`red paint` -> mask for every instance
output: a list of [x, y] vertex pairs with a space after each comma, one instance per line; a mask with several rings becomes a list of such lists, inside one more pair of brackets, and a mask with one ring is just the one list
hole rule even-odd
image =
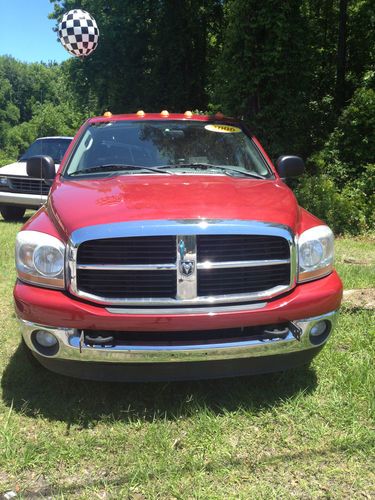
[[56, 181], [49, 200], [49, 212], [66, 235], [79, 228], [92, 225], [126, 221], [172, 219], [236, 219], [275, 222], [286, 225], [297, 231], [298, 206], [292, 191], [280, 180], [260, 180], [248, 178], [236, 178], [218, 175], [144, 175], [119, 176], [90, 180], [65, 181], [61, 179]]
[[268, 324], [316, 316], [338, 309], [340, 305], [342, 294], [342, 282], [335, 272], [325, 278], [300, 285], [283, 297], [271, 301], [262, 309], [245, 312], [236, 312], [184, 315], [134, 315], [112, 314], [107, 311], [105, 307], [92, 304], [72, 298], [64, 292], [39, 288], [17, 282], [14, 291], [15, 304], [18, 316], [26, 320], [51, 326], [76, 328], [139, 331], [189, 331]]

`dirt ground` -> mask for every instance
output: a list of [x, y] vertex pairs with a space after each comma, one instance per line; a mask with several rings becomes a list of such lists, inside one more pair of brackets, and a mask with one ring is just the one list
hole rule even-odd
[[345, 290], [343, 299], [345, 304], [348, 306], [365, 309], [375, 309], [375, 288], [366, 288], [368, 289], [363, 289]]

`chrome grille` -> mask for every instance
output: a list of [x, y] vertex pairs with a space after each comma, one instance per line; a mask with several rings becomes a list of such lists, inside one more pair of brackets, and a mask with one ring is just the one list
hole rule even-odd
[[43, 180], [39, 179], [35, 179], [26, 177], [15, 177], [9, 178], [10, 184], [10, 189], [17, 192], [21, 192], [27, 194], [38, 194], [47, 195], [49, 194], [50, 186], [46, 185]]
[[[184, 223], [163, 221], [145, 221], [136, 226], [132, 223], [109, 224], [117, 229], [100, 225], [104, 232], [114, 237], [92, 238], [97, 235], [97, 229], [86, 228], [77, 231], [69, 252], [69, 266], [71, 274], [70, 292], [102, 304], [154, 306], [171, 305], [194, 305], [264, 300], [286, 291], [295, 284], [294, 238], [288, 229], [264, 223], [237, 221], [238, 228], [232, 221], [214, 221], [204, 227], [201, 221]], [[261, 234], [240, 234], [241, 231], [249, 233], [253, 231]], [[174, 232], [174, 234], [154, 234], [161, 232]]]

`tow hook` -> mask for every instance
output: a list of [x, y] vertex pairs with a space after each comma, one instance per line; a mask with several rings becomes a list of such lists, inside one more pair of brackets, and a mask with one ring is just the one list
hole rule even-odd
[[264, 329], [264, 333], [267, 339], [270, 340], [281, 339], [285, 339], [288, 334], [290, 328], [286, 327], [269, 327]]
[[114, 336], [106, 336], [106, 337], [99, 335], [95, 335], [91, 336], [86, 334], [85, 336], [85, 340], [87, 344], [92, 345], [98, 345], [102, 346], [109, 345], [113, 345], [114, 340]]
[[296, 325], [292, 322], [289, 322], [288, 325], [291, 332], [295, 338], [296, 340], [301, 341], [302, 329]]

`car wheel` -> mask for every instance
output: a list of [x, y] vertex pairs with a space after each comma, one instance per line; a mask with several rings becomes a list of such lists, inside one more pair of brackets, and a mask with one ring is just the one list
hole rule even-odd
[[16, 221], [22, 219], [25, 213], [26, 209], [22, 207], [14, 206], [4, 206], [0, 208], [0, 212], [4, 220], [9, 221]]

